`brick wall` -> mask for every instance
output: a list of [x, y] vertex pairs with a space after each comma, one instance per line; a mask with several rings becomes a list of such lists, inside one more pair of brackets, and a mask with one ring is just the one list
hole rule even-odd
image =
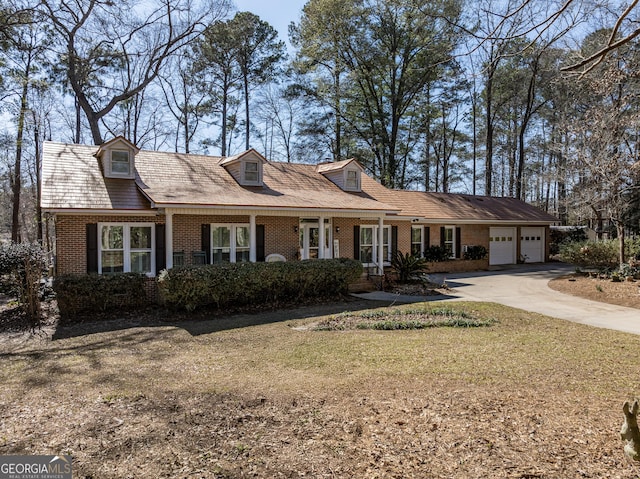
[[86, 274], [86, 256], [87, 252], [86, 245], [86, 225], [91, 223], [112, 222], [132, 223], [136, 222], [162, 224], [165, 222], [164, 216], [118, 216], [62, 215], [58, 214], [56, 218], [55, 226], [56, 246], [56, 274]]
[[[56, 221], [56, 238], [57, 266], [56, 270], [58, 274], [75, 273], [81, 274], [86, 272], [86, 232], [85, 225], [89, 223], [112, 222], [143, 222], [161, 224], [165, 222], [164, 216], [101, 216], [79, 215], [58, 215]], [[249, 224], [249, 216], [215, 215], [174, 215], [173, 220], [173, 251], [184, 251], [187, 265], [191, 262], [191, 252], [202, 250], [201, 239], [201, 224], [226, 223]], [[282, 254], [290, 261], [298, 258], [299, 242], [299, 233], [295, 231], [299, 224], [299, 217], [257, 216], [256, 224], [265, 226], [265, 256], [273, 253]], [[354, 258], [354, 247], [353, 231], [354, 225], [378, 225], [377, 219], [333, 218], [332, 223], [333, 240], [339, 240], [340, 257]], [[489, 225], [461, 225], [460, 245], [481, 245], [489, 249]], [[398, 249], [403, 252], [410, 252], [411, 240], [411, 222], [391, 221], [384, 224], [398, 227]], [[440, 224], [427, 224], [430, 228], [430, 245], [440, 245]], [[547, 226], [545, 235], [548, 249], [549, 235]], [[473, 269], [482, 269], [482, 265], [469, 265]]]

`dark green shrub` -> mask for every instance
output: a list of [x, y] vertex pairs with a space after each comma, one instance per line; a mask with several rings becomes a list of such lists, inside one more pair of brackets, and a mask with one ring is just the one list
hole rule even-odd
[[41, 282], [46, 264], [46, 256], [39, 244], [24, 243], [20, 244], [12, 243], [0, 246], [0, 282], [2, 291], [14, 296], [18, 299], [20, 308], [30, 322], [31, 328], [39, 326], [41, 318]]
[[550, 254], [554, 255], [559, 254], [562, 245], [573, 243], [582, 243], [588, 240], [587, 232], [585, 227], [575, 226], [576, 227], [559, 229], [552, 228], [550, 231]]
[[54, 278], [54, 289], [62, 319], [72, 319], [76, 314], [97, 313], [111, 310], [120, 311], [134, 309], [149, 303], [148, 302], [144, 286], [146, 278], [144, 275], [136, 273], [118, 273], [120, 274], [100, 275], [95, 274], [83, 275], [62, 275]]
[[480, 245], [473, 246], [468, 246], [466, 251], [464, 252], [463, 257], [466, 260], [481, 260], [486, 258], [488, 254], [487, 250], [484, 246]]
[[359, 278], [362, 273], [362, 265], [359, 261], [346, 259], [261, 263], [237, 263], [177, 268], [162, 272], [157, 281], [163, 298], [169, 306], [181, 308], [192, 311], [199, 307], [215, 305], [219, 308], [230, 306], [259, 305], [271, 306], [316, 297], [334, 297], [347, 292], [349, 284]]
[[424, 257], [427, 262], [441, 262], [450, 260], [450, 254], [445, 247], [433, 245], [426, 248], [424, 252]]
[[425, 270], [427, 262], [425, 258], [409, 253], [403, 253], [397, 250], [392, 259], [391, 266], [398, 275], [398, 280], [401, 282], [406, 282], [415, 274]]

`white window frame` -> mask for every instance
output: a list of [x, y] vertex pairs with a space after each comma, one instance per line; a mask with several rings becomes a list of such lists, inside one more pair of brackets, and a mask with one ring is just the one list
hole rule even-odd
[[[451, 252], [449, 257], [452, 259], [456, 259], [456, 246], [458, 239], [456, 236], [456, 225], [445, 225], [445, 239], [444, 243], [445, 249], [449, 243], [451, 246]], [[447, 232], [451, 230], [451, 240], [447, 240]]]
[[[350, 191], [360, 191], [361, 187], [361, 178], [360, 171], [356, 169], [344, 169], [344, 189]], [[350, 184], [350, 173], [355, 174], [355, 184]]]
[[[130, 150], [126, 149], [109, 149], [109, 172], [110, 176], [114, 177], [131, 178], [133, 174], [132, 155]], [[114, 171], [114, 158], [113, 160], [114, 153], [125, 153], [128, 158], [128, 168], [126, 173], [122, 172]]]
[[[140, 252], [150, 252], [150, 271], [144, 274], [148, 277], [155, 277], [156, 273], [156, 260], [155, 256], [156, 250], [155, 223], [141, 223], [135, 222], [131, 223], [109, 222], [98, 223], [98, 270], [99, 274], [117, 274], [108, 272], [103, 273], [102, 268], [102, 256], [103, 250], [102, 241], [102, 227], [123, 227], [123, 272], [127, 273], [131, 272], [131, 253]], [[148, 227], [151, 231], [151, 248], [131, 248], [131, 227]], [[105, 251], [120, 251], [120, 249], [106, 249]]]
[[[376, 266], [378, 263], [377, 253], [378, 255], [378, 225], [368, 225], [360, 225], [360, 237], [358, 241], [359, 248], [363, 247], [361, 241], [362, 235], [362, 229], [367, 228], [372, 229], [372, 239], [373, 243], [372, 248], [372, 263], [363, 263], [364, 266]], [[383, 265], [391, 265], [391, 260], [392, 250], [391, 252], [392, 229], [391, 225], [386, 225], [382, 227], [387, 233], [387, 242], [383, 244], [383, 248], [387, 248], [386, 258], [383, 258]], [[361, 250], [357, 253], [360, 257]]]
[[424, 239], [425, 231], [423, 226], [418, 226], [412, 225], [411, 230], [411, 236], [410, 241], [411, 243], [410, 250], [413, 255], [414, 244], [415, 245], [419, 244], [416, 242], [414, 242], [413, 233], [415, 231], [419, 231], [420, 233], [419, 249], [418, 254], [420, 256], [424, 256]]
[[[262, 184], [262, 163], [257, 160], [243, 160], [241, 164], [241, 168], [242, 182], [245, 185], [253, 185], [258, 186]], [[256, 174], [256, 178], [255, 180], [247, 178], [247, 173]], [[256, 165], [256, 171], [248, 171], [247, 168], [250, 165]]]
[[249, 243], [248, 250], [245, 246], [239, 249], [245, 249], [249, 252], [249, 258], [251, 258], [251, 228], [249, 223], [211, 223], [210, 251], [211, 264], [225, 264], [223, 263], [214, 263], [214, 242], [213, 240], [214, 228], [229, 228], [230, 232], [229, 258], [229, 262], [234, 263], [236, 262], [236, 254], [239, 250], [236, 241], [236, 234], [237, 228], [246, 228], [249, 232]]

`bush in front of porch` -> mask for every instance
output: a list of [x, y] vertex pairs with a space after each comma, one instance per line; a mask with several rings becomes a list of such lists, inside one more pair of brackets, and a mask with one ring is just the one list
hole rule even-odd
[[359, 278], [362, 273], [362, 265], [359, 261], [348, 259], [328, 259], [290, 262], [258, 263], [233, 263], [192, 267], [175, 268], [161, 273], [158, 279], [159, 289], [164, 300], [168, 306], [192, 311], [199, 307], [212, 306], [219, 307], [253, 305], [275, 306], [279, 304], [314, 298], [332, 298], [347, 293], [349, 284]]

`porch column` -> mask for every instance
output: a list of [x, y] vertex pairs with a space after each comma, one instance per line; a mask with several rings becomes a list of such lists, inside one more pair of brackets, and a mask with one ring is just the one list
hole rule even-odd
[[165, 239], [166, 269], [171, 269], [173, 266], [173, 212], [167, 208], [165, 211]]
[[250, 262], [257, 262], [257, 255], [256, 232], [256, 215], [251, 213], [250, 218]]
[[378, 262], [378, 272], [379, 276], [384, 274], [384, 264], [383, 266], [384, 258], [383, 259], [384, 251], [384, 243], [383, 245], [384, 237], [384, 217], [380, 215], [378, 222], [378, 239], [377, 244], [378, 250], [377, 254]]
[[319, 225], [319, 238], [318, 259], [324, 259], [325, 255], [325, 227], [324, 222], [325, 218], [322, 216], [320, 216], [318, 221]]

